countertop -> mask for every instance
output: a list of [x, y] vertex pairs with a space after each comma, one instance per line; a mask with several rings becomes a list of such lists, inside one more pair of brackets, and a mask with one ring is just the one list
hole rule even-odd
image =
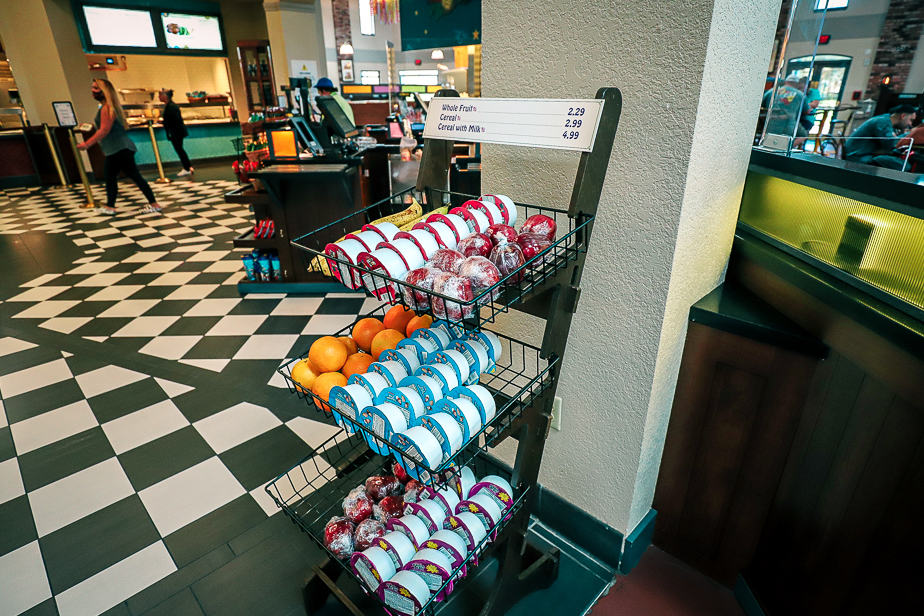
[[[184, 123], [187, 127], [194, 126], [225, 125], [232, 124], [237, 126], [240, 122], [224, 118], [217, 118], [215, 119], [189, 120], [185, 120]], [[129, 130], [135, 130], [142, 129], [147, 130], [147, 124], [146, 123], [135, 125], [130, 125]], [[155, 129], [161, 129], [164, 127], [155, 121], [154, 126]]]

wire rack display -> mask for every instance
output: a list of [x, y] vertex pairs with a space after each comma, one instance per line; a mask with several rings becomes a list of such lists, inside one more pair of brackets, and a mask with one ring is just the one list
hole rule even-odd
[[427, 289], [352, 262], [346, 259], [324, 253], [330, 239], [359, 231], [358, 222], [364, 224], [391, 215], [404, 208], [412, 196], [422, 203], [424, 215], [440, 208], [455, 207], [477, 196], [436, 189], [430, 190], [435, 202], [423, 203], [421, 194], [413, 189], [407, 189], [295, 239], [291, 242], [306, 252], [306, 267], [318, 270], [320, 260], [325, 260], [329, 271], [347, 273], [361, 280], [366, 291], [391, 304], [400, 304], [419, 313], [431, 314], [436, 318], [450, 318], [461, 322], [469, 329], [494, 321], [498, 313], [505, 312], [525, 298], [586, 251], [587, 239], [595, 216], [589, 215], [570, 217], [567, 209], [516, 203], [519, 222], [535, 214], [543, 214], [555, 220], [557, 228], [556, 239], [550, 246], [489, 287], [475, 291], [472, 298], [463, 300]]
[[[538, 348], [495, 332], [501, 342], [501, 355], [493, 373], [482, 374], [480, 381], [494, 396], [497, 408], [495, 416], [489, 421], [463, 445], [460, 451], [434, 468], [393, 447], [387, 440], [357, 419], [333, 410], [339, 424], [351, 433], [356, 433], [377, 450], [390, 453], [395, 460], [405, 468], [417, 468], [420, 483], [434, 486], [457, 475], [460, 468], [466, 465], [481, 452], [495, 446], [509, 434], [523, 413], [552, 383], [551, 371], [558, 361], [557, 357], [542, 359]], [[293, 380], [291, 374], [292, 366], [308, 355], [306, 350], [301, 356], [290, 360], [277, 369], [291, 390], [319, 413], [330, 416], [328, 401], [322, 399]], [[356, 318], [376, 317], [381, 319], [387, 309], [385, 305], [370, 313]], [[349, 335], [352, 324], [331, 335], [336, 336]]]
[[[268, 484], [265, 489], [280, 508], [326, 552], [331, 560], [338, 562], [349, 575], [353, 577], [364, 591], [387, 610], [376, 594], [368, 590], [352, 571], [348, 562], [340, 559], [326, 547], [324, 539], [324, 529], [330, 518], [343, 515], [342, 500], [351, 489], [363, 484], [369, 476], [391, 473], [387, 458], [373, 453], [358, 435], [349, 436], [340, 431], [318, 447], [312, 454]], [[436, 598], [442, 595], [449, 585], [462, 576], [495, 538], [499, 538], [520, 510], [530, 489], [530, 485], [514, 486], [515, 497], [505, 516], [489, 530], [484, 538], [451, 573], [448, 579], [416, 613], [433, 615], [440, 606]], [[474, 456], [467, 464], [477, 476], [498, 475], [510, 480], [510, 471], [487, 456]]]

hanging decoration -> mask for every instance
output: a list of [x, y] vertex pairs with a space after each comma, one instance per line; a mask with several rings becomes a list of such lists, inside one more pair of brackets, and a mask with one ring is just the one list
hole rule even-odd
[[394, 24], [399, 22], [399, 0], [371, 0], [373, 14], [384, 24]]

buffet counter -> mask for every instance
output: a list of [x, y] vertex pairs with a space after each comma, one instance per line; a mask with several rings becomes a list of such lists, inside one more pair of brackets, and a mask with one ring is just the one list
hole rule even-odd
[[[207, 119], [205, 120], [190, 120], [185, 122], [189, 134], [184, 141], [184, 148], [195, 166], [196, 160], [237, 156], [238, 152], [234, 140], [241, 138], [241, 128], [238, 122], [225, 119]], [[155, 159], [146, 123], [129, 129], [130, 137], [137, 147], [136, 161], [137, 165], [155, 164]], [[162, 126], [155, 124], [154, 129], [162, 161], [166, 163], [175, 163], [179, 160], [171, 144], [167, 139]]]

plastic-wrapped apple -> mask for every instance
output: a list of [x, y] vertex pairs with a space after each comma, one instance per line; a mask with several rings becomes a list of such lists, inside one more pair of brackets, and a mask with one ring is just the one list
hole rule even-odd
[[520, 229], [520, 233], [536, 233], [543, 236], [550, 241], [554, 241], [556, 233], [557, 227], [555, 220], [546, 215], [536, 214], [526, 219]]
[[[527, 261], [546, 250], [551, 246], [551, 241], [544, 236], [536, 233], [525, 232], [517, 235], [516, 243], [520, 246]], [[544, 259], [536, 261], [530, 265], [531, 269], [544, 261], [549, 260], [550, 255]]]
[[[432, 290], [435, 279], [441, 272], [435, 268], [425, 267], [421, 267], [410, 271], [406, 276], [404, 282], [419, 287], [428, 291]], [[402, 289], [404, 301], [412, 309], [426, 309], [430, 307], [430, 297], [425, 291], [421, 291], [405, 286]]]
[[456, 274], [458, 270], [465, 258], [463, 254], [455, 250], [447, 249], [439, 249], [434, 253], [432, 258], [427, 264], [428, 267], [435, 268], [445, 272]]
[[361, 551], [370, 548], [376, 540], [384, 535], [386, 531], [382, 521], [371, 518], [363, 521], [356, 527], [355, 536], [355, 542], [354, 551]]
[[515, 241], [517, 234], [516, 230], [511, 226], [504, 224], [494, 224], [489, 226], [485, 233], [491, 240], [495, 246], [503, 240], [509, 243]]
[[[466, 302], [471, 301], [474, 297], [472, 285], [468, 278], [464, 278], [453, 274], [444, 273], [437, 276], [433, 288], [434, 292]], [[437, 297], [433, 297], [432, 306], [434, 314], [439, 318], [447, 318], [452, 321], [457, 321], [471, 316], [474, 311], [474, 304], [466, 305]]]
[[392, 468], [393, 473], [398, 479], [401, 483], [406, 484], [410, 479], [410, 478], [405, 469], [399, 464], [395, 463]]
[[411, 479], [405, 486], [405, 491], [403, 499], [405, 503], [417, 502], [420, 498], [421, 484], [415, 480]]
[[370, 517], [373, 512], [373, 503], [366, 493], [365, 486], [361, 485], [350, 491], [341, 504], [345, 515], [352, 523], [357, 524]]
[[333, 517], [326, 525], [324, 531], [325, 541], [325, 545], [338, 559], [345, 559], [350, 557], [354, 550], [354, 542], [353, 537], [354, 525], [350, 520], [345, 517]]
[[456, 249], [466, 257], [475, 256], [480, 256], [487, 257], [490, 253], [493, 247], [493, 243], [487, 235], [480, 233], [475, 233], [465, 238], [457, 245]]
[[[473, 292], [476, 296], [483, 290], [497, 283], [502, 277], [499, 270], [496, 265], [487, 258], [480, 256], [473, 256], [465, 259], [460, 269], [459, 275], [470, 280], [473, 288]], [[499, 289], [492, 295], [495, 300]]]
[[366, 479], [365, 486], [366, 495], [371, 499], [376, 502], [380, 501], [387, 496], [399, 494], [403, 494], [403, 486], [395, 476], [373, 476]]
[[[525, 258], [522, 250], [517, 243], [511, 243], [503, 242], [494, 248], [491, 253], [490, 260], [497, 266], [502, 278], [513, 272], [525, 263]], [[518, 282], [522, 277], [522, 271], [508, 279], [509, 282]]]
[[392, 518], [403, 516], [404, 502], [403, 494], [397, 496], [387, 496], [373, 507], [375, 518], [380, 521], [385, 522]]

